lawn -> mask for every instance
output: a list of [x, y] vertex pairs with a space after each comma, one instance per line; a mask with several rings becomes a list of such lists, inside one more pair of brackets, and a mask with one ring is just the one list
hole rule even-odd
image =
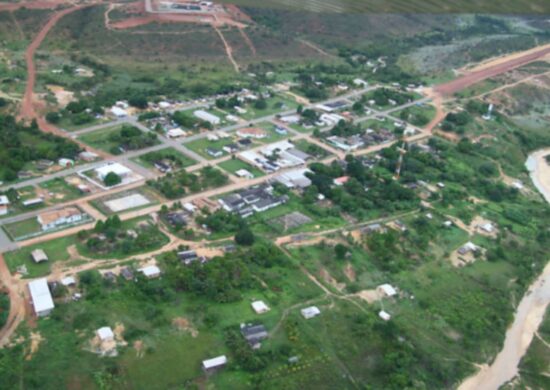
[[222, 152], [224, 154], [221, 157], [226, 156], [228, 153], [222, 150], [223, 147], [232, 143], [234, 143], [234, 140], [230, 138], [222, 139], [215, 141], [210, 141], [206, 138], [202, 138], [188, 143], [184, 143], [184, 146], [188, 148], [198, 154], [210, 160], [212, 160], [220, 157], [214, 157], [208, 154], [206, 151], [207, 148], [211, 148], [216, 149]]
[[434, 118], [436, 113], [436, 109], [433, 105], [422, 103], [418, 103], [417, 105], [398, 111], [393, 115], [415, 126], [421, 127], [425, 126]]
[[2, 226], [9, 237], [16, 241], [22, 239], [33, 236], [38, 235], [42, 232], [41, 227], [35, 216], [30, 218], [17, 222], [10, 223]]
[[48, 203], [53, 204], [61, 203], [76, 199], [82, 196], [81, 192], [75, 187], [67, 183], [63, 178], [57, 178], [43, 183], [39, 185], [44, 190], [48, 191]]
[[242, 160], [234, 158], [227, 160], [217, 165], [231, 174], [235, 174], [239, 170], [244, 169], [248, 171], [254, 175], [254, 177], [260, 177], [265, 175], [265, 173], [253, 166], [242, 161]]
[[84, 134], [78, 137], [79, 140], [95, 148], [114, 154], [120, 154], [128, 150], [137, 150], [156, 145], [160, 143], [155, 133], [146, 133], [133, 126], [127, 125], [118, 125]]
[[276, 95], [266, 99], [267, 108], [263, 109], [258, 109], [254, 108], [254, 103], [247, 105], [244, 108], [248, 111], [244, 114], [240, 115], [243, 119], [247, 120], [251, 120], [267, 116], [276, 114], [282, 112], [296, 109], [298, 105], [293, 99], [287, 98], [280, 96]]
[[[59, 238], [30, 246], [21, 248], [15, 251], [5, 253], [4, 257], [10, 271], [13, 274], [20, 265], [25, 265], [28, 271], [28, 275], [23, 276], [27, 278], [34, 278], [49, 275], [52, 264], [59, 261], [67, 261], [70, 257], [67, 250], [68, 248], [76, 243], [76, 236], [69, 236], [67, 237]], [[31, 252], [36, 249], [43, 249], [48, 257], [49, 261], [38, 264], [34, 263], [31, 257]]]
[[142, 165], [147, 168], [151, 169], [155, 169], [155, 162], [165, 160], [170, 161], [173, 165], [174, 170], [182, 169], [196, 164], [196, 161], [184, 155], [180, 152], [173, 148], [167, 148], [145, 154], [133, 159], [132, 160]]
[[270, 122], [263, 122], [254, 126], [255, 127], [261, 128], [267, 131], [268, 137], [264, 138], [258, 140], [259, 142], [267, 144], [276, 142], [281, 140], [290, 138], [293, 134], [289, 131], [285, 134], [280, 134], [275, 131], [276, 125]]

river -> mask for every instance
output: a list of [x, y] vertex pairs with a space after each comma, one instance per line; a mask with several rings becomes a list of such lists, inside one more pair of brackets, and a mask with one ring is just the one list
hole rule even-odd
[[[485, 364], [480, 366], [480, 370], [475, 374], [467, 379], [459, 386], [458, 390], [496, 390], [514, 378], [518, 373], [518, 365], [526, 352], [535, 334], [543, 320], [547, 308], [550, 303], [550, 263], [548, 263], [541, 274], [530, 286], [517, 308], [512, 325], [507, 330], [503, 347], [491, 365]], [[545, 160], [545, 156], [550, 154], [550, 147], [533, 153], [528, 158], [526, 165], [534, 184], [546, 200], [550, 204], [550, 167]]]

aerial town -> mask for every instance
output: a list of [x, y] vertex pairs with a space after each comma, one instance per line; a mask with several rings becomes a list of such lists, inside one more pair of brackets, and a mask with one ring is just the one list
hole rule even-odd
[[250, 388], [373, 389], [438, 388], [453, 389], [548, 388], [550, 321], [546, 313], [550, 298], [550, 226], [550, 144], [548, 103], [550, 99], [550, 25], [543, 15], [479, 15], [475, 9], [454, 15], [425, 16], [431, 25], [421, 28], [399, 13], [380, 24], [351, 0], [290, 6], [281, 0], [264, 5], [187, 0], [83, 1], [44, 0], [0, 3], [0, 75], [0, 388], [167, 389], [246, 389]]

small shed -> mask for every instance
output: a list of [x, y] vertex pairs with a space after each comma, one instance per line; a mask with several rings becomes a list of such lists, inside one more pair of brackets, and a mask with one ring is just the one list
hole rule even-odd
[[31, 252], [31, 256], [34, 262], [36, 263], [40, 263], [46, 261], [48, 261], [48, 258], [44, 250], [40, 249], [36, 249]]
[[253, 301], [251, 305], [256, 314], [262, 314], [267, 312], [271, 309], [262, 301]]
[[306, 319], [310, 319], [315, 317], [322, 313], [320, 312], [319, 307], [314, 306], [313, 306], [302, 309], [301, 312], [302, 316]]
[[139, 273], [140, 272], [146, 277], [150, 279], [160, 277], [161, 273], [160, 269], [155, 265], [151, 265], [139, 269]]
[[223, 367], [227, 364], [227, 359], [225, 355], [222, 355], [215, 358], [210, 359], [202, 361], [203, 370], [206, 371], [211, 371], [216, 370]]
[[395, 288], [389, 284], [386, 283], [379, 286], [377, 287], [378, 291], [388, 297], [391, 297], [397, 294], [397, 292]]
[[391, 319], [391, 315], [385, 311], [383, 310], [382, 309], [379, 313], [379, 317], [385, 321], [389, 321]]
[[101, 327], [103, 328], [99, 328], [96, 332], [97, 335], [101, 341], [113, 341], [114, 339], [114, 334], [111, 328], [109, 327]]
[[72, 276], [68, 276], [62, 279], [61, 280], [61, 284], [64, 286], [72, 286], [76, 285], [76, 281], [74, 277]]

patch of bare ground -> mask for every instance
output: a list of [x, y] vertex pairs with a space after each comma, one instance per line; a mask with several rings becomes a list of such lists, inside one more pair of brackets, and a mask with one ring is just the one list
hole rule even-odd
[[356, 293], [353, 295], [365, 301], [370, 304], [371, 304], [382, 299], [382, 297], [380, 293], [375, 289], [372, 289], [368, 290], [363, 290]]
[[36, 332], [31, 332], [30, 335], [30, 342], [31, 340], [30, 350], [28, 354], [27, 354], [25, 358], [27, 361], [31, 360], [33, 355], [37, 352], [42, 341], [44, 340], [40, 333], [38, 331]]
[[352, 264], [349, 261], [344, 268], [344, 273], [349, 280], [349, 281], [354, 282], [356, 281], [356, 273], [354, 269]]
[[172, 324], [177, 330], [182, 331], [189, 332], [193, 338], [197, 337], [199, 333], [197, 329], [193, 327], [189, 320], [183, 317], [177, 317], [172, 320]]
[[322, 267], [319, 272], [320, 277], [328, 284], [330, 285], [340, 292], [342, 292], [346, 286], [345, 283], [339, 283], [330, 273], [326, 268]]

